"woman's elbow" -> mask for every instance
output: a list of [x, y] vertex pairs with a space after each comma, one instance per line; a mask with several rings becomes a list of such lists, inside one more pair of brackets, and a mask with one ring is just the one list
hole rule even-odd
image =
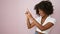
[[46, 30], [46, 28], [42, 28], [39, 30], [44, 31]]
[[43, 27], [42, 29], [39, 30], [44, 31]]
[[28, 28], [29, 29], [31, 29], [30, 25]]
[[30, 29], [32, 28], [27, 28]]

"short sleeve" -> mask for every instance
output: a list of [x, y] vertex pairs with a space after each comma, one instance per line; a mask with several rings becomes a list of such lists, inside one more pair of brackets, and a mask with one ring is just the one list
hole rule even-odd
[[50, 22], [54, 24], [56, 23], [56, 19], [52, 18], [47, 21]]

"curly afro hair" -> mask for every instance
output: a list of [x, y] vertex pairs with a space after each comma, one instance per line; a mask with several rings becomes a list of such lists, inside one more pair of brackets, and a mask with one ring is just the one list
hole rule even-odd
[[39, 15], [39, 13], [38, 9], [40, 9], [44, 11], [44, 14], [45, 12], [48, 16], [49, 15], [53, 14], [53, 6], [51, 2], [49, 1], [41, 1], [41, 2], [35, 5], [34, 9], [36, 10], [36, 14]]

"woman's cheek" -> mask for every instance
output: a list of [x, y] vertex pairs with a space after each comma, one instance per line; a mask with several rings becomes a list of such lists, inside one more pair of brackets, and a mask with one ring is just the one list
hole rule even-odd
[[41, 17], [42, 16], [45, 15], [43, 13], [39, 13]]

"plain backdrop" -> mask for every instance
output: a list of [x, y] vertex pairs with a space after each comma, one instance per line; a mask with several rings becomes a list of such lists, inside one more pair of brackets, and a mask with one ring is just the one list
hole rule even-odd
[[[34, 34], [35, 30], [35, 27], [34, 27], [31, 29], [27, 29], [26, 20], [25, 14], [23, 13], [25, 13], [27, 8], [29, 9], [33, 16], [33, 17], [37, 17], [35, 13], [34, 6], [36, 4], [40, 2], [41, 1], [43, 0], [0, 0], [0, 34]], [[52, 16], [57, 19], [55, 20], [57, 21], [54, 27], [54, 29], [51, 29], [53, 30], [49, 33], [52, 34], [60, 34], [60, 0], [50, 0], [52, 3], [54, 7], [54, 14]]]

